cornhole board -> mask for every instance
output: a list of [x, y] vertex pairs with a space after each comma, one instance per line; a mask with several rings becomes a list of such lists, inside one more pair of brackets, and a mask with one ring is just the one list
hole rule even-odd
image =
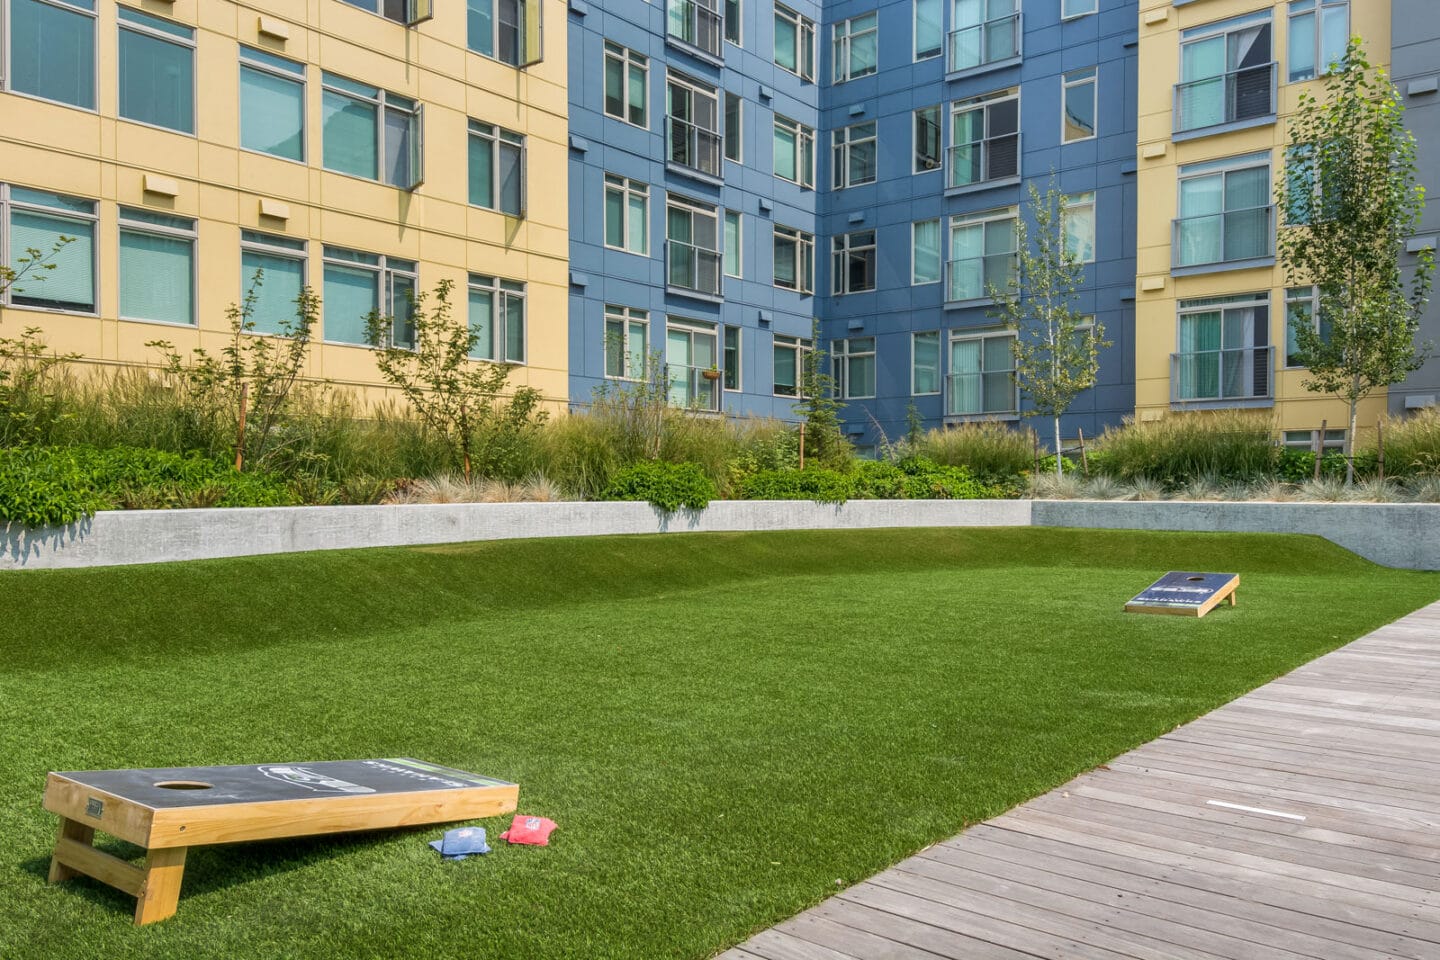
[[1240, 582], [1237, 574], [1217, 573], [1169, 572], [1124, 605], [1125, 612], [1132, 612], [1202, 617], [1227, 598], [1231, 607], [1236, 606], [1236, 591]]
[[[135, 925], [165, 920], [176, 912], [187, 849], [194, 846], [404, 827], [490, 817], [517, 809], [518, 785], [409, 758], [258, 765], [50, 772], [45, 787], [44, 808], [62, 817], [48, 879], [55, 884], [81, 873], [136, 897]], [[96, 829], [146, 849], [146, 862], [142, 868], [93, 847]]]

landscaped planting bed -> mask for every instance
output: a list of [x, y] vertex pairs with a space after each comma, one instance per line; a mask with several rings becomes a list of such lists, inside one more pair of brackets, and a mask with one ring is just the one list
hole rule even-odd
[[[704, 958], [945, 836], [998, 813], [1438, 597], [1437, 576], [1377, 568], [1317, 538], [1022, 529], [760, 533], [544, 540], [308, 554], [108, 569], [0, 574], [0, 899], [0, 957], [227, 958]], [[130, 926], [131, 900], [85, 879], [52, 888], [44, 883], [56, 823], [39, 805], [46, 770], [274, 762], [412, 755], [520, 782], [522, 810], [558, 821], [550, 848], [506, 848], [459, 863], [443, 863], [427, 845], [436, 829], [196, 849], [189, 858], [178, 915], [151, 928]], [[1239, 572], [1240, 603], [1199, 620], [1121, 614], [1122, 602], [1169, 568]]]

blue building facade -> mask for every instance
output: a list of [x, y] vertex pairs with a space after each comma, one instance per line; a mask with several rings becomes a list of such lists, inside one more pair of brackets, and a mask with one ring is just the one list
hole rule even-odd
[[903, 434], [912, 403], [926, 427], [989, 418], [1019, 420], [1020, 401], [1010, 376], [1009, 343], [984, 291], [1014, 268], [1015, 218], [1024, 215], [1027, 183], [1046, 188], [1053, 173], [1067, 200], [1066, 222], [1086, 266], [1080, 307], [1105, 327], [1099, 384], [1078, 399], [1063, 424], [1066, 435], [1089, 434], [1133, 411], [1137, 0], [940, 0], [834, 0], [786, 5], [772, 0], [609, 0], [603, 5], [575, 0], [570, 4], [571, 397], [582, 406], [602, 383], [640, 376], [646, 352], [661, 355], [670, 372], [672, 401], [731, 414], [792, 417], [803, 353], [817, 319], [845, 407], [846, 430], [862, 452]]

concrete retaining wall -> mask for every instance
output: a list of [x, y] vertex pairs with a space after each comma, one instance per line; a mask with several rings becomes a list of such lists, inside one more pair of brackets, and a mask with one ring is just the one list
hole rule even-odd
[[102, 512], [78, 525], [32, 531], [0, 525], [0, 569], [44, 569], [120, 565], [318, 550], [564, 536], [765, 530], [970, 526], [1024, 526], [1030, 524], [1030, 501], [854, 501], [841, 505], [796, 501], [717, 501], [701, 512], [681, 510], [668, 516], [646, 503], [529, 503], [127, 511]]
[[841, 505], [796, 501], [717, 501], [701, 512], [681, 511], [667, 516], [646, 503], [549, 503], [320, 507], [102, 512], [78, 525], [34, 531], [0, 525], [0, 569], [46, 569], [120, 565], [318, 550], [564, 536], [722, 531], [970, 526], [1038, 526], [1152, 530], [1318, 534], [1376, 563], [1399, 568], [1440, 570], [1440, 505], [1003, 500], [999, 501], [854, 501]]

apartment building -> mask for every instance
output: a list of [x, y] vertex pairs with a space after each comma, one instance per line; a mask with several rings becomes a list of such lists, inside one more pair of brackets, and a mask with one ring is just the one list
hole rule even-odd
[[257, 336], [282, 332], [302, 284], [324, 299], [306, 374], [374, 393], [379, 380], [363, 321], [372, 310], [396, 314], [402, 343], [410, 295], [452, 281], [454, 309], [467, 315], [480, 336], [474, 356], [516, 364], [512, 383], [532, 385], [558, 403], [568, 398], [566, 305], [568, 218], [565, 178], [567, 113], [565, 31], [541, 29], [564, 16], [560, 0], [126, 0], [0, 0], [0, 256], [12, 264], [30, 248], [49, 250], [61, 235], [71, 237], [47, 272], [33, 272], [7, 293], [1, 333], [36, 325], [56, 350], [79, 354], [90, 365], [147, 364], [159, 359], [149, 340], [216, 351], [228, 337], [227, 307], [242, 301], [257, 268], [265, 272], [253, 312]]
[[[1140, 0], [1140, 76], [1147, 79], [1139, 98], [1139, 208], [1147, 213], [1138, 220], [1136, 339], [1136, 405], [1139, 418], [1154, 418], [1170, 410], [1253, 407], [1273, 409], [1286, 444], [1310, 446], [1324, 424], [1326, 445], [1339, 445], [1347, 418], [1344, 403], [1304, 390], [1287, 316], [1314, 317], [1314, 291], [1311, 287], [1288, 288], [1275, 256], [1277, 213], [1273, 204], [1275, 178], [1281, 176], [1288, 137], [1285, 122], [1305, 89], [1320, 95], [1318, 78], [1343, 52], [1350, 35], [1362, 36], [1371, 63], [1389, 68], [1392, 4], [1337, 0]], [[1359, 421], [1371, 425], [1388, 404], [1383, 391], [1362, 404]]]

